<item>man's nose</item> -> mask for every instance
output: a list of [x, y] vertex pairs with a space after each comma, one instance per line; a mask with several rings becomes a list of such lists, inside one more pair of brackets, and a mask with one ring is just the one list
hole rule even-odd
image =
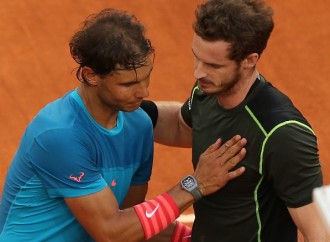
[[205, 70], [204, 72], [203, 64], [202, 62], [198, 62], [198, 64], [197, 62], [195, 66], [194, 75], [195, 79], [199, 79], [204, 78], [207, 76]]
[[149, 96], [149, 94], [148, 85], [145, 83], [141, 82], [136, 93], [136, 96], [140, 98], [145, 98]]

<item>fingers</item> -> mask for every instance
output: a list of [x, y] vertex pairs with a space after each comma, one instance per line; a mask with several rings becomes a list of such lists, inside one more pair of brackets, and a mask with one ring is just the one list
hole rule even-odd
[[225, 167], [228, 172], [226, 176], [227, 180], [227, 182], [235, 178], [236, 178], [244, 173], [245, 169], [245, 167], [241, 167], [235, 170], [229, 172], [229, 170], [233, 169], [245, 156], [246, 154], [246, 150], [247, 149], [243, 148], [242, 149], [237, 155], [232, 158], [227, 162], [225, 163], [223, 167]]
[[238, 177], [244, 173], [245, 169], [245, 167], [241, 167], [237, 169], [228, 173], [227, 174], [228, 181]]
[[246, 154], [246, 149], [243, 147], [247, 144], [247, 140], [238, 135], [236, 135], [231, 139], [226, 142], [221, 147], [221, 140], [219, 139], [213, 144], [202, 154], [201, 154], [195, 170], [194, 175], [198, 182], [203, 195], [207, 195], [212, 193], [226, 185], [227, 182], [243, 174], [246, 168], [242, 167], [234, 170], [232, 169], [241, 161], [242, 161]]
[[[219, 158], [220, 165], [223, 165], [229, 162], [233, 162], [237, 163], [235, 165], [243, 158], [244, 158], [246, 151], [243, 151], [242, 157], [240, 156], [236, 157], [236, 155], [240, 153], [243, 149], [244, 146], [246, 145], [247, 141], [245, 138], [242, 138], [238, 135], [226, 142], [219, 150], [222, 150], [218, 153], [222, 155], [219, 156]], [[237, 158], [233, 159], [231, 159], [235, 157]], [[241, 159], [237, 159], [240, 157], [241, 157]]]
[[240, 161], [242, 161], [246, 154], [246, 150], [245, 148], [241, 148], [241, 150], [236, 155], [229, 159], [225, 159], [222, 157], [220, 157], [224, 159], [219, 164], [222, 165], [226, 167], [226, 169], [230, 170], [234, 168]]
[[219, 148], [221, 144], [221, 139], [217, 139], [216, 142], [209, 146], [204, 153], [207, 154], [209, 154], [219, 149]]
[[215, 155], [221, 156], [228, 151], [231, 147], [235, 146], [235, 144], [237, 144], [242, 139], [240, 135], [236, 135], [225, 143], [216, 151], [218, 153]]

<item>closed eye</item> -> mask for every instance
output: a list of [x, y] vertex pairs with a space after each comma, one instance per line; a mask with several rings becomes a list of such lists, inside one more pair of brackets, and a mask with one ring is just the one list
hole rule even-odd
[[217, 64], [205, 63], [205, 64], [214, 69], [218, 69], [224, 66]]
[[121, 85], [125, 87], [130, 87], [137, 84], [137, 82], [135, 81], [131, 81], [133, 82], [122, 83]]

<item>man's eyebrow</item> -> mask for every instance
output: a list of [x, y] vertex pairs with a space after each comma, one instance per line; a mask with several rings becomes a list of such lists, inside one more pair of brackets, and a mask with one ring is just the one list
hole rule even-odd
[[[217, 67], [221, 67], [225, 65], [223, 65], [218, 63], [212, 63], [201, 61], [208, 65], [213, 66], [217, 68]], [[201, 59], [196, 55], [196, 54], [192, 48], [192, 52], [195, 57], [199, 60]]]
[[[138, 78], [137, 78], [138, 76], [136, 75], [134, 80], [129, 80], [123, 83], [124, 84], [129, 84], [138, 83]], [[150, 77], [151, 74], [154, 67], [152, 67], [149, 72], [150, 73], [146, 73], [148, 74], [140, 79], [143, 80], [144, 80]]]

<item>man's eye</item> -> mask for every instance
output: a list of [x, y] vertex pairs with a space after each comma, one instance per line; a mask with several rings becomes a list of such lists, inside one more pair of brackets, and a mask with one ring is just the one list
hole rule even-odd
[[213, 64], [209, 64], [207, 65], [214, 69], [218, 69], [222, 67], [219, 65]]
[[130, 87], [134, 85], [135, 85], [135, 81], [134, 83], [129, 83], [121, 84], [125, 87]]

